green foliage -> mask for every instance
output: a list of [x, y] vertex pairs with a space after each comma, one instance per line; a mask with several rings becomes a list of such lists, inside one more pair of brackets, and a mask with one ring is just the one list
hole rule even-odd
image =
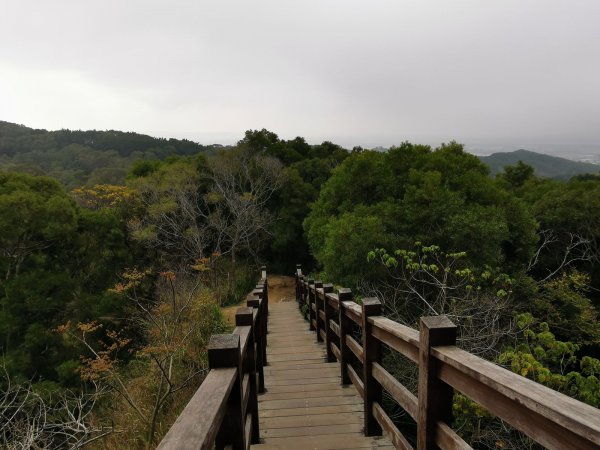
[[79, 210], [58, 182], [49, 178], [13, 173], [0, 174], [0, 269], [0, 347], [3, 361], [13, 376], [73, 383], [77, 380], [70, 371], [78, 355], [66, 347], [53, 330], [70, 318], [104, 317], [104, 320], [115, 320], [122, 315], [123, 310], [105, 290], [115, 279], [117, 273], [131, 256], [127, 247], [124, 224], [114, 213], [107, 209], [93, 211]]
[[523, 332], [523, 339], [514, 347], [506, 349], [499, 357], [499, 362], [509, 366], [512, 371], [558, 391], [579, 399], [596, 407], [600, 406], [600, 360], [587, 356], [579, 357], [577, 353], [580, 348], [578, 344], [568, 341], [558, 341], [550, 330], [548, 324], [544, 322], [537, 324], [532, 314], [523, 314], [518, 317], [518, 326]]
[[516, 165], [512, 166], [508, 166], [504, 167], [504, 171], [497, 176], [497, 178], [506, 182], [512, 189], [516, 189], [520, 188], [524, 186], [526, 182], [534, 179], [534, 170], [532, 166], [526, 164], [519, 160]]
[[287, 274], [294, 268], [296, 263], [302, 263], [306, 269], [314, 264], [303, 234], [302, 223], [310, 211], [310, 204], [317, 199], [321, 186], [327, 181], [333, 169], [348, 156], [348, 152], [341, 147], [327, 141], [319, 145], [309, 145], [301, 136], [291, 140], [282, 140], [274, 133], [264, 129], [247, 131], [244, 139], [239, 142], [238, 146], [247, 147], [252, 154], [263, 154], [277, 158], [285, 165], [283, 176], [284, 182], [282, 187], [270, 201], [269, 208], [277, 218], [271, 229], [272, 237], [269, 247], [263, 254], [269, 260], [271, 269]]
[[530, 277], [520, 277], [516, 285], [515, 309], [524, 312], [529, 312], [549, 325], [554, 334], [561, 339], [575, 342], [579, 345], [594, 348], [600, 344], [600, 322], [598, 312], [587, 295], [590, 289], [589, 282], [590, 276], [575, 270], [565, 272], [550, 280], [541, 284], [537, 283]]
[[[451, 251], [466, 251], [471, 261], [476, 265], [505, 266], [510, 267], [526, 261], [530, 256], [537, 238], [535, 221], [523, 203], [513, 195], [500, 187], [489, 178], [487, 168], [475, 157], [464, 152], [461, 145], [453, 143], [432, 150], [428, 147], [405, 143], [385, 153], [370, 151], [355, 152], [342, 163], [323, 187], [304, 225], [311, 251], [327, 273], [337, 274], [336, 259], [350, 259], [357, 261], [364, 257], [364, 246], [353, 247], [347, 244], [353, 230], [350, 217], [354, 217], [353, 226], [369, 217], [378, 222], [377, 228], [372, 224], [366, 225], [374, 235], [362, 236], [372, 244], [379, 241], [385, 246], [407, 246], [415, 239], [435, 243]], [[355, 282], [368, 274], [355, 264], [345, 276]], [[348, 223], [346, 240], [340, 238], [340, 221]]]
[[[0, 167], [9, 170], [39, 175], [44, 174], [50, 175], [58, 179], [69, 189], [87, 184], [123, 184], [129, 165], [138, 160], [150, 160], [146, 168], [152, 165], [154, 160], [161, 160], [173, 155], [191, 155], [215, 150], [215, 146], [203, 146], [188, 140], [184, 140], [155, 138], [137, 133], [114, 131], [80, 131], [62, 130], [56, 131], [36, 130], [23, 126], [0, 121]], [[133, 170], [142, 170], [143, 163], [138, 163]]]

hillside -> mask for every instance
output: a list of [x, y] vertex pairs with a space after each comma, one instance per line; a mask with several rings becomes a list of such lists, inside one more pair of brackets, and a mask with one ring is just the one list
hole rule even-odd
[[574, 161], [567, 159], [521, 149], [513, 152], [497, 153], [487, 156], [480, 156], [481, 161], [488, 165], [491, 169], [492, 174], [496, 174], [502, 171], [505, 166], [509, 165], [513, 165], [520, 161], [533, 167], [537, 176], [547, 178], [568, 179], [576, 175], [595, 173], [600, 173], [600, 165]]
[[157, 138], [133, 132], [87, 130], [66, 130], [48, 131], [44, 129], [36, 129], [0, 120], [0, 168], [35, 174], [47, 174], [59, 179], [69, 188], [87, 184], [105, 183], [118, 184], [123, 181], [131, 163], [138, 159], [163, 159], [171, 155], [190, 155], [212, 150], [218, 146], [204, 146], [192, 141], [186, 140]]

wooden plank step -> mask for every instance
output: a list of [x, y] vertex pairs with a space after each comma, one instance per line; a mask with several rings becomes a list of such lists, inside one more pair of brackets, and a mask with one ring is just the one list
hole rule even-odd
[[353, 435], [343, 434], [321, 435], [290, 438], [272, 438], [264, 439], [264, 444], [254, 445], [251, 447], [256, 450], [341, 450], [364, 449], [391, 449], [390, 443], [387, 439], [374, 437], [365, 437], [358, 433]]
[[274, 417], [285, 417], [310, 414], [314, 415], [329, 414], [352, 413], [361, 413], [363, 410], [363, 405], [351, 404], [347, 405], [325, 406], [308, 408], [306, 407], [279, 409], [259, 410], [259, 417], [266, 419]]
[[380, 437], [364, 437], [363, 402], [353, 386], [341, 386], [340, 369], [338, 363], [327, 363], [324, 344], [317, 341], [316, 334], [308, 330], [308, 324], [301, 315], [295, 302], [285, 304], [277, 303], [270, 306], [268, 342], [267, 352], [269, 364], [264, 368], [266, 392], [259, 396], [259, 415], [261, 435], [261, 443], [250, 447], [255, 450], [302, 450], [319, 449], [326, 450], [379, 449], [391, 450], [393, 447], [388, 439]]

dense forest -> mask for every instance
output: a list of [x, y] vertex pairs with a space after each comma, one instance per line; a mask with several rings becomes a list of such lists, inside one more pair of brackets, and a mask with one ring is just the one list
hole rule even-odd
[[83, 185], [108, 184], [123, 184], [131, 164], [140, 159], [163, 159], [169, 156], [178, 155], [182, 156], [214, 151], [220, 149], [221, 145], [203, 146], [188, 140], [154, 138], [149, 136], [131, 132], [111, 131], [93, 131], [67, 130], [49, 131], [41, 129], [34, 129], [0, 120], [0, 165], [6, 169], [38, 175], [48, 175], [61, 181], [69, 189]]
[[[187, 141], [156, 139], [133, 133], [61, 130], [52, 133], [0, 122], [0, 367], [0, 448], [154, 448], [207, 372], [206, 347], [210, 334], [226, 329], [219, 307], [237, 303], [254, 284], [257, 266], [268, 264], [270, 272], [291, 274], [296, 262], [318, 277], [355, 290], [361, 296], [378, 295], [389, 317], [414, 327], [422, 315], [447, 314], [459, 327], [459, 346], [593, 406], [600, 407], [600, 177], [583, 174], [564, 181], [537, 177], [532, 167], [520, 162], [492, 176], [489, 168], [454, 141], [436, 148], [405, 142], [384, 152], [355, 148], [350, 151], [330, 142], [310, 146], [301, 136], [288, 141], [267, 130], [247, 131], [237, 145], [225, 148], [206, 147]], [[531, 443], [459, 395], [455, 400], [455, 427], [475, 448], [536, 448]], [[404, 362], [389, 357], [385, 363], [400, 378], [412, 378]], [[396, 413], [398, 422], [408, 430], [412, 425], [406, 417]]]

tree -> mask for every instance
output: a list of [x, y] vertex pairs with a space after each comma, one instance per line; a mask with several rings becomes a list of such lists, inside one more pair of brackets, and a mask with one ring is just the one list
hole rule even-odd
[[[198, 277], [192, 277], [167, 270], [159, 273], [152, 297], [143, 296], [142, 284], [151, 282], [152, 271], [132, 269], [122, 274], [122, 280], [111, 291], [127, 300], [133, 308], [128, 325], [142, 330], [144, 342], [136, 342], [126, 336], [123, 330], [106, 330], [103, 337], [99, 340], [103, 326], [97, 322], [68, 322], [58, 328], [64, 339], [78, 344], [85, 352], [82, 356], [83, 364], [79, 371], [84, 381], [96, 383], [123, 403], [123, 407], [136, 416], [137, 420], [119, 424], [121, 431], [131, 426], [131, 431], [142, 432], [146, 446], [150, 448], [154, 445], [157, 433], [160, 429], [160, 419], [177, 393], [183, 390], [193, 391], [200, 383], [207, 368], [205, 352], [211, 334], [223, 331], [224, 326], [219, 308], [214, 298]], [[133, 353], [133, 359], [129, 366], [137, 366], [144, 371], [137, 379], [126, 375], [127, 371], [123, 368], [123, 354]], [[140, 392], [136, 383], [143, 383], [144, 389]]]
[[75, 392], [67, 390], [47, 395], [28, 382], [15, 383], [3, 367], [3, 379], [0, 379], [0, 446], [5, 449], [56, 448], [80, 449], [114, 432], [114, 427], [94, 425], [92, 417], [95, 406], [103, 394], [96, 386], [90, 386], [89, 392]]
[[511, 332], [512, 322], [511, 295], [514, 281], [506, 274], [490, 267], [478, 268], [471, 265], [465, 252], [444, 252], [438, 245], [424, 245], [420, 242], [415, 242], [411, 248], [388, 252], [383, 247], [370, 251], [367, 258], [369, 262], [377, 262], [386, 270], [386, 276], [361, 287], [369, 293], [375, 293], [383, 301], [388, 317], [416, 328], [420, 317], [436, 315], [446, 315], [457, 325], [459, 345], [471, 352], [487, 358], [495, 356], [500, 342]]
[[215, 229], [217, 237], [216, 250], [223, 254], [230, 254], [233, 262], [236, 263], [236, 255], [243, 251], [255, 254], [268, 234], [273, 219], [267, 209], [268, 203], [275, 192], [282, 186], [282, 165], [276, 158], [260, 155], [251, 155], [242, 148], [237, 151], [222, 153], [216, 158], [210, 160], [211, 176], [211, 193], [214, 197], [214, 206], [211, 218], [215, 223]]
[[[535, 221], [523, 202], [496, 184], [488, 175], [488, 169], [475, 157], [464, 152], [461, 145], [454, 143], [443, 145], [433, 151], [428, 147], [405, 143], [398, 147], [393, 147], [387, 153], [367, 151], [350, 155], [325, 183], [304, 224], [311, 250], [326, 273], [332, 273], [337, 270], [332, 259], [324, 259], [324, 249], [339, 255], [355, 254], [354, 261], [360, 261], [362, 248], [357, 252], [344, 244], [343, 239], [333, 239], [337, 232], [334, 224], [346, 215], [368, 207], [382, 224], [381, 237], [384, 241], [391, 235], [394, 240], [384, 245], [397, 248], [406, 247], [414, 241], [435, 242], [450, 252], [466, 251], [469, 259], [476, 266], [505, 266], [513, 269], [529, 259], [537, 239]], [[356, 281], [362, 276], [356, 264], [345, 276]], [[370, 236], [371, 242], [377, 241], [379, 236]]]
[[531, 166], [526, 164], [519, 160], [516, 165], [512, 166], [508, 166], [504, 167], [504, 172], [499, 174], [497, 178], [506, 182], [507, 182], [511, 189], [517, 189], [523, 187], [527, 181], [535, 179], [534, 172], [534, 168]]
[[77, 213], [74, 203], [55, 180], [47, 177], [36, 177], [24, 174], [6, 173], [0, 173], [0, 228], [2, 232], [0, 236], [0, 251], [2, 274], [0, 281], [0, 287], [14, 277], [19, 275], [23, 266], [32, 255], [54, 245], [58, 245], [74, 231], [77, 225]]
[[557, 340], [546, 322], [538, 323], [531, 314], [524, 314], [519, 316], [518, 321], [523, 337], [515, 347], [509, 347], [499, 356], [499, 362], [510, 366], [512, 371], [558, 391], [569, 395], [596, 407], [600, 407], [600, 360], [588, 356], [578, 357], [579, 344], [571, 342]]

